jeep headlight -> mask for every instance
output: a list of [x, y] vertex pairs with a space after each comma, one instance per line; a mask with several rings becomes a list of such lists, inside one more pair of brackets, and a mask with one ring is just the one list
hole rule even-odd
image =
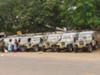
[[65, 42], [61, 42], [61, 45], [64, 46], [65, 44]]
[[63, 42], [59, 42], [57, 45], [61, 48], [63, 48], [65, 45], [65, 43]]
[[84, 42], [82, 41], [79, 42], [80, 45], [84, 45]]

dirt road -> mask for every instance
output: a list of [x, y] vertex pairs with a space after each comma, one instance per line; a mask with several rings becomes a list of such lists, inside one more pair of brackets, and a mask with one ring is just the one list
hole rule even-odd
[[32, 53], [0, 53], [0, 75], [100, 75], [100, 51], [95, 51], [97, 52], [89, 53], [73, 53], [75, 52], [71, 53], [53, 53], [49, 52], [45, 53], [41, 52], [34, 53], [30, 52]]

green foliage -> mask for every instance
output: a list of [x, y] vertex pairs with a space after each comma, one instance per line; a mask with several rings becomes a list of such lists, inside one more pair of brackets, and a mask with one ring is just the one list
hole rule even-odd
[[52, 31], [56, 29], [56, 27], [62, 27], [60, 28], [67, 27], [69, 29], [95, 29], [99, 27], [100, 27], [100, 0], [0, 0], [0, 31], [15, 32], [21, 30], [19, 31], [28, 32], [37, 32]]

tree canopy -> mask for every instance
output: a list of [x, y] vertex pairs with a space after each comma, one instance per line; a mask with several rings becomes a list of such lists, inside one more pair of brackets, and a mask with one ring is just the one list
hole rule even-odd
[[7, 32], [14, 32], [18, 31], [29, 32], [38, 32], [53, 31], [58, 27], [62, 28], [65, 27], [69, 29], [100, 29], [100, 0], [0, 0], [0, 31]]

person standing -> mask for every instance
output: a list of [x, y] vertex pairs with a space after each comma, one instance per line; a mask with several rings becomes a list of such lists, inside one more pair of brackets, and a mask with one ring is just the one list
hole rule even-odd
[[0, 52], [4, 52], [5, 44], [4, 40], [3, 38], [0, 42]]
[[13, 48], [12, 39], [9, 39], [8, 46], [8, 52], [12, 52], [13, 50]]
[[28, 38], [26, 46], [27, 46], [27, 49], [28, 51], [31, 50], [32, 46], [31, 38]]
[[17, 46], [17, 51], [20, 51], [21, 45], [21, 39], [18, 39]]
[[15, 39], [13, 47], [14, 52], [17, 52], [18, 48], [18, 44], [17, 39]]

